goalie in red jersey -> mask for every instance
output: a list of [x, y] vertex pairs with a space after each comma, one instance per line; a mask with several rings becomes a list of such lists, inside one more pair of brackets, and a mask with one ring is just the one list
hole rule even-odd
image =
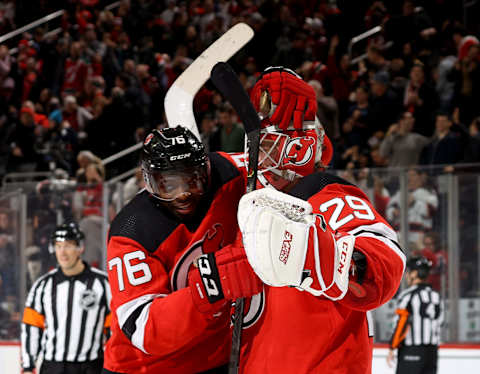
[[262, 126], [257, 179], [263, 188], [247, 194], [241, 198], [238, 210], [238, 220], [248, 260], [257, 275], [265, 284], [264, 291], [248, 300], [245, 313], [239, 369], [239, 373], [294, 373], [298, 374], [333, 373], [365, 374], [371, 372], [373, 324], [369, 311], [385, 303], [395, 294], [404, 272], [405, 256], [398, 244], [395, 232], [375, 210], [365, 194], [358, 187], [324, 171], [332, 156], [332, 146], [316, 116], [317, 105], [314, 90], [291, 70], [283, 68], [268, 68], [261, 76], [252, 90], [251, 99], [262, 120]]

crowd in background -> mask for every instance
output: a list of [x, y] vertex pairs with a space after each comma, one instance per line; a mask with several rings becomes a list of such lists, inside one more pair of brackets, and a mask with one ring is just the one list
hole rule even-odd
[[[438, 220], [446, 201], [435, 173], [428, 172], [425, 166], [440, 165], [442, 174], [468, 170], [459, 164], [480, 163], [480, 27], [477, 21], [465, 23], [462, 2], [443, 0], [366, 1], [316, 0], [277, 1], [271, 0], [216, 1], [142, 0], [120, 1], [117, 7], [105, 10], [110, 1], [71, 0], [67, 1], [40, 1], [37, 8], [26, 1], [0, 1], [0, 35], [58, 9], [66, 9], [61, 21], [61, 32], [50, 36], [46, 27], [40, 27], [0, 46], [0, 176], [14, 172], [55, 171], [58, 182], [45, 181], [38, 184], [28, 210], [34, 229], [27, 253], [33, 265], [39, 253], [46, 250], [49, 232], [59, 218], [79, 220], [83, 231], [94, 233], [92, 243], [99, 242], [103, 181], [137, 165], [135, 156], [104, 168], [101, 160], [141, 141], [149, 130], [166, 126], [163, 107], [165, 93], [176, 78], [204, 49], [235, 23], [246, 22], [255, 30], [255, 38], [230, 61], [248, 92], [264, 68], [275, 64], [295, 69], [316, 91], [319, 117], [334, 145], [334, 156], [330, 168], [366, 190], [371, 189], [376, 208], [398, 229], [400, 224], [398, 179], [382, 177], [374, 168], [408, 167], [408, 217], [410, 249], [430, 257], [434, 263], [431, 282], [439, 289], [447, 260], [444, 239], [435, 234], [440, 229]], [[207, 83], [195, 97], [194, 110], [202, 140], [209, 151], [243, 151], [244, 133], [231, 106]], [[463, 262], [474, 261], [478, 254], [475, 235], [468, 235], [477, 221], [465, 219], [462, 228], [466, 241]], [[139, 172], [112, 198], [127, 201], [143, 184]], [[0, 263], [0, 303], [8, 302], [11, 292], [6, 286], [12, 265]], [[382, 25], [382, 32], [355, 46], [349, 55], [348, 44], [351, 38], [377, 25]], [[0, 252], [9, 242], [8, 235], [0, 231]], [[66, 193], [70, 182], [75, 183], [75, 191]], [[465, 275], [465, 283], [472, 281], [472, 272]], [[101, 258], [98, 253], [88, 260], [96, 262]], [[364, 53], [364, 57], [353, 63], [351, 59]]]

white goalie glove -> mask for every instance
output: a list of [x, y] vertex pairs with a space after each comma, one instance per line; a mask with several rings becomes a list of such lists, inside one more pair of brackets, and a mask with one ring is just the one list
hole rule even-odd
[[325, 221], [321, 215], [312, 214], [312, 207], [308, 202], [270, 188], [265, 188], [245, 194], [240, 201], [238, 211], [238, 222], [242, 233], [244, 245], [248, 260], [255, 272], [264, 283], [277, 287], [286, 286], [295, 286], [316, 296], [324, 296], [332, 300], [338, 300], [343, 298], [348, 289], [349, 272], [355, 239], [352, 235], [334, 234], [327, 229]]

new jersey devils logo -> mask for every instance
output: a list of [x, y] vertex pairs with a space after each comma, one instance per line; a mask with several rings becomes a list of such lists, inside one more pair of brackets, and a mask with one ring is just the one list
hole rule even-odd
[[188, 280], [188, 272], [193, 261], [203, 254], [214, 252], [224, 246], [224, 227], [219, 223], [215, 223], [205, 234], [201, 239], [191, 245], [182, 255], [177, 262], [172, 273], [171, 280], [171, 286], [174, 291], [178, 290], [187, 286]]
[[152, 134], [154, 133], [150, 133], [145, 139], [144, 141], [144, 145], [148, 145], [152, 139], [154, 135]]
[[290, 140], [285, 149], [285, 155], [284, 159], [287, 164], [292, 164], [296, 166], [301, 166], [305, 165], [313, 158], [314, 152], [315, 139], [309, 135], [304, 137], [294, 138]]

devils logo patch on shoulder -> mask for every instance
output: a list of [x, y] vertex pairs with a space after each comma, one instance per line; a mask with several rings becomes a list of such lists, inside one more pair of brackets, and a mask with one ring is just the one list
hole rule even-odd
[[90, 289], [86, 289], [81, 293], [80, 298], [80, 307], [85, 310], [90, 310], [90, 309], [94, 308], [97, 303], [97, 295], [94, 291]]
[[154, 135], [155, 134], [151, 133], [148, 135], [147, 136], [144, 141], [144, 145], [148, 145], [152, 139]]

